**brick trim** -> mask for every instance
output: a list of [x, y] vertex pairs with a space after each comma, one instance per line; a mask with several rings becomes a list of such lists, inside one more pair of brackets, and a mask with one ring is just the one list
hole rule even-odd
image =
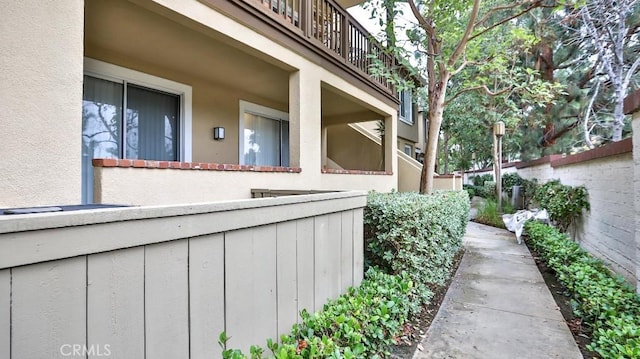
[[394, 172], [384, 171], [377, 171], [357, 170], [335, 169], [322, 169], [321, 172], [327, 174], [345, 174], [368, 175], [392, 175], [393, 173]]
[[436, 179], [438, 178], [445, 179], [458, 178], [462, 178], [462, 176], [457, 174], [436, 174], [432, 177]]
[[523, 162], [516, 162], [516, 168], [518, 169], [536, 166], [544, 164], [551, 163], [554, 161], [562, 158], [562, 155], [549, 155], [531, 161]]
[[591, 150], [576, 154], [567, 156], [563, 158], [558, 159], [550, 162], [552, 167], [559, 167], [597, 159], [627, 153], [631, 153], [633, 150], [632, 138], [628, 138], [618, 142], [613, 142], [601, 147], [596, 148]]
[[202, 170], [225, 171], [260, 172], [295, 173], [300, 173], [303, 169], [296, 167], [258, 166], [231, 164], [207, 163], [195, 162], [160, 161], [146, 160], [115, 159], [93, 159], [92, 163], [94, 167], [100, 167], [111, 168], [115, 167], [124, 168], [168, 169], [189, 170]]

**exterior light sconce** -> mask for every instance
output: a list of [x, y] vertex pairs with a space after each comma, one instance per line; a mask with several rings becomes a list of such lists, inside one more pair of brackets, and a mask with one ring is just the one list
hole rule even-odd
[[225, 136], [225, 128], [223, 127], [214, 127], [214, 139], [217, 140], [224, 140]]

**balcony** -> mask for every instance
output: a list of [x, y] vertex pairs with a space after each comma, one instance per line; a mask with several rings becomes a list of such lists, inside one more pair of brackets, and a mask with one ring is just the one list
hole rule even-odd
[[[288, 36], [295, 39], [297, 43], [310, 49], [335, 63], [345, 66], [350, 70], [355, 70], [366, 82], [390, 96], [395, 96], [395, 88], [382, 77], [371, 71], [372, 58], [376, 57], [390, 70], [395, 64], [395, 59], [390, 55], [384, 52], [384, 47], [354, 19], [334, 0], [229, 0], [232, 4], [259, 17]], [[210, 6], [224, 10], [233, 10], [232, 6], [222, 5], [218, 1], [208, 0], [201, 0]], [[234, 13], [237, 18], [244, 17], [235, 9]]]

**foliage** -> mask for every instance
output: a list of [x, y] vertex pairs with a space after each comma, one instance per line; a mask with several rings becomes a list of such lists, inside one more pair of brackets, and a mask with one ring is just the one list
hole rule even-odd
[[495, 199], [496, 197], [496, 192], [497, 190], [495, 181], [486, 181], [483, 186], [483, 192], [485, 196], [484, 198], [491, 199]]
[[[533, 33], [518, 26], [518, 20], [540, 6], [555, 6], [550, 2], [543, 0], [536, 1], [522, 0], [516, 2], [503, 0], [491, 1], [471, 1], [455, 0], [445, 1], [409, 0], [403, 10], [396, 9], [394, 1], [375, 0], [370, 3], [373, 18], [378, 18], [382, 26], [402, 15], [408, 9], [416, 20], [401, 28], [402, 34], [406, 39], [403, 44], [387, 39], [388, 51], [401, 61], [403, 67], [412, 68], [415, 76], [426, 79], [426, 113], [429, 124], [429, 132], [420, 188], [421, 193], [432, 193], [437, 151], [441, 127], [446, 116], [455, 116], [455, 112], [444, 111], [458, 98], [472, 92], [484, 95], [482, 106], [489, 115], [481, 119], [491, 125], [502, 117], [506, 122], [517, 121], [531, 108], [550, 102], [560, 89], [555, 83], [539, 80], [534, 71], [517, 65], [519, 54], [530, 51], [536, 40]], [[382, 75], [389, 81], [398, 85], [396, 71], [391, 70], [389, 74], [374, 69], [376, 75]], [[385, 68], [380, 59], [372, 58], [372, 67], [376, 69]], [[450, 118], [449, 123], [466, 123], [466, 119], [461, 120]]]
[[507, 193], [510, 199], [513, 194], [513, 186], [521, 186], [525, 180], [517, 174], [519, 173], [514, 172], [512, 173], [506, 173], [502, 175], [502, 187], [503, 191]]
[[500, 213], [498, 211], [497, 204], [496, 200], [488, 199], [478, 208], [478, 212], [475, 221], [495, 227], [501, 228], [505, 228], [505, 226]]
[[463, 184], [463, 190], [464, 190], [468, 193], [470, 201], [476, 194], [476, 191], [475, 186], [466, 184]]
[[599, 260], [591, 256], [575, 242], [556, 229], [537, 222], [530, 221], [525, 224], [525, 229], [534, 248], [540, 253], [547, 263], [557, 274], [558, 278], [567, 288], [573, 299], [575, 313], [583, 318], [583, 323], [591, 327], [593, 331], [593, 338], [589, 348], [605, 358], [640, 358], [640, 322], [636, 319], [640, 317], [640, 299], [633, 289], [619, 277], [615, 277], [609, 269]]
[[539, 186], [538, 183], [537, 179], [534, 178], [530, 180], [526, 179], [523, 179], [522, 186], [522, 192], [524, 199], [524, 208], [528, 208]]
[[470, 204], [466, 191], [450, 191], [448, 192], [437, 192], [432, 195], [423, 195], [416, 193], [389, 193], [385, 194], [373, 192], [369, 194], [368, 203], [364, 213], [365, 239], [365, 257], [370, 264], [378, 266], [389, 273], [396, 274], [406, 272], [416, 285], [417, 291], [411, 295], [418, 296], [411, 299], [413, 312], [417, 311], [420, 305], [428, 302], [432, 295], [429, 286], [442, 285], [448, 277], [455, 255], [461, 247], [461, 239], [465, 232]]
[[[393, 344], [395, 336], [400, 332], [410, 313], [411, 304], [408, 298], [413, 297], [416, 288], [407, 274], [393, 275], [386, 274], [375, 268], [370, 268], [360, 286], [356, 288], [349, 288], [348, 292], [337, 299], [329, 302], [317, 313], [311, 314], [305, 311], [301, 312], [301, 322], [294, 325], [290, 334], [284, 335], [280, 338], [280, 344], [268, 339], [267, 347], [276, 359], [328, 358], [378, 358], [388, 355], [387, 349]], [[228, 338], [224, 332], [220, 334], [219, 343], [223, 350], [223, 359], [245, 359], [247, 355], [236, 349], [227, 349]], [[253, 345], [250, 350], [250, 359], [264, 358], [264, 349]]]
[[485, 182], [494, 180], [493, 179], [493, 176], [490, 174], [482, 174], [484, 175], [479, 175], [472, 177], [471, 178], [474, 186], [483, 186]]
[[548, 212], [550, 219], [555, 223], [562, 232], [566, 232], [570, 224], [575, 220], [581, 216], [584, 209], [589, 210], [588, 194], [586, 188], [583, 186], [574, 187], [561, 184], [560, 180], [552, 180], [538, 187], [532, 199]]

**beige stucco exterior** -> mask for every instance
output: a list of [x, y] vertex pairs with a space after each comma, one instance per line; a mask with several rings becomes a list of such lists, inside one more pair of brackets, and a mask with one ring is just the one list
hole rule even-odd
[[[20, 2], [1, 4], [0, 11], [10, 16], [3, 22], [0, 49], [3, 54], [2, 87], [3, 159], [0, 168], [0, 207], [12, 207], [79, 203], [81, 182], [81, 130], [83, 63], [89, 59], [190, 86], [192, 97], [190, 143], [190, 156], [177, 159], [182, 161], [241, 164], [239, 147], [240, 100], [288, 113], [290, 132], [290, 166], [301, 168], [301, 173], [214, 172], [166, 171], [132, 168], [96, 168], [94, 198], [99, 201], [128, 204], [179, 203], [248, 197], [250, 187], [300, 189], [372, 189], [387, 191], [398, 187], [397, 141], [389, 141], [385, 149], [385, 175], [322, 174], [321, 170], [327, 161], [322, 129], [330, 125], [384, 119], [389, 136], [395, 138], [398, 132], [397, 105], [332, 72], [315, 60], [257, 32], [245, 24], [197, 1], [151, 0], [119, 0], [109, 1], [85, 0], [60, 3]], [[213, 140], [213, 127], [225, 127], [227, 136], [223, 141]]]
[[58, 1], [46, 1], [27, 0], [23, 1], [4, 1], [0, 3], [0, 54], [0, 125], [0, 208], [24, 205], [43, 205], [65, 203], [78, 203], [80, 199], [81, 159], [79, 153], [81, 124], [78, 120], [81, 109], [82, 88], [83, 14], [84, 1], [80, 0]]

